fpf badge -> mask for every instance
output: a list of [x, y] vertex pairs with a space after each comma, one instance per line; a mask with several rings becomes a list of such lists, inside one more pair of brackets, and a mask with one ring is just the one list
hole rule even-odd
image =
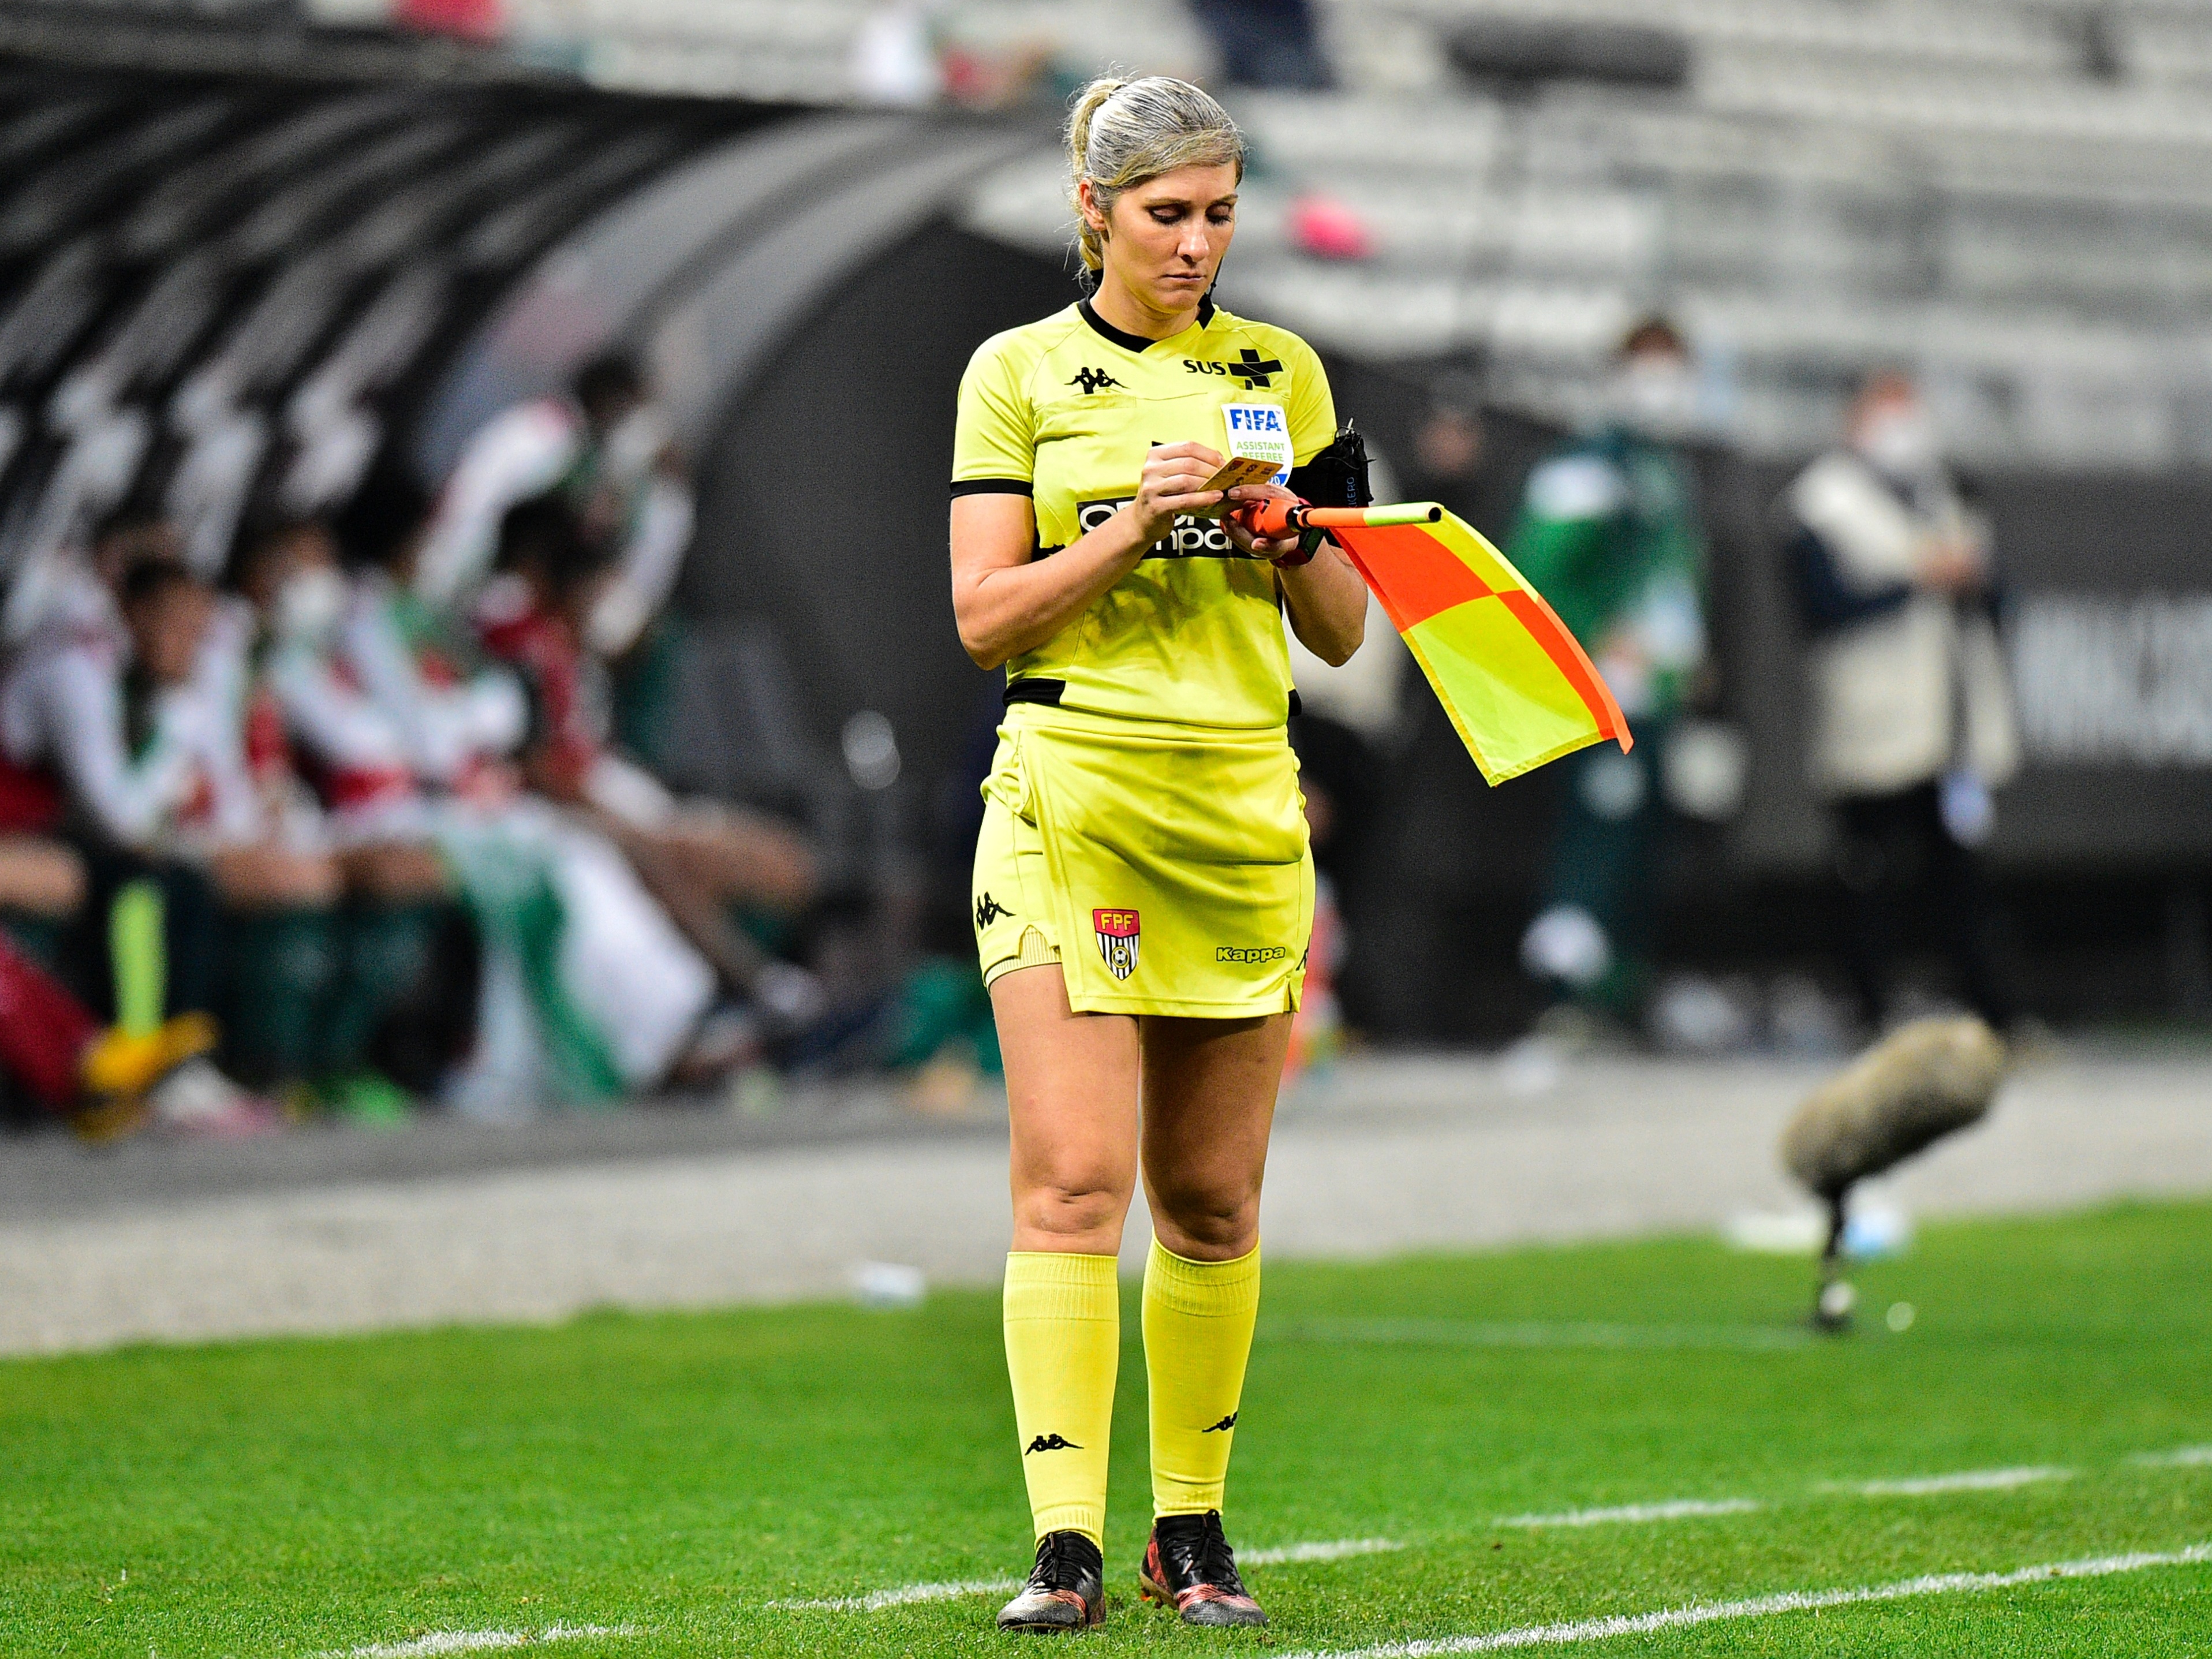
[[1137, 965], [1139, 944], [1139, 913], [1135, 910], [1097, 908], [1093, 911], [1094, 927], [1102, 956], [1109, 971], [1119, 980], [1127, 980]]

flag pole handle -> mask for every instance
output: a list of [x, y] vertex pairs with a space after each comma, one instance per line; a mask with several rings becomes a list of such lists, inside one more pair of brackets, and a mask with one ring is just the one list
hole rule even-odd
[[1272, 498], [1239, 505], [1231, 515], [1256, 538], [1273, 540], [1309, 530], [1382, 528], [1395, 526], [1437, 523], [1443, 517], [1443, 507], [1431, 502], [1343, 508], [1319, 507]]

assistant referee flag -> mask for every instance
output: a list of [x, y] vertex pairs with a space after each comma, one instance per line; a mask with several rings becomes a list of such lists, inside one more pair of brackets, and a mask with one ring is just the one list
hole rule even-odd
[[1633, 739], [1619, 705], [1585, 652], [1546, 601], [1480, 532], [1434, 504], [1341, 509], [1291, 508], [1275, 507], [1256, 527], [1273, 537], [1290, 526], [1326, 528], [1347, 553], [1410, 648], [1484, 775], [1493, 786], [1592, 743], [1614, 739], [1626, 751]]

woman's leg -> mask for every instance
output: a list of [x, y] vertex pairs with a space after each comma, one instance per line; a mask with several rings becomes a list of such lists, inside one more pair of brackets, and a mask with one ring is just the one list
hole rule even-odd
[[1155, 1516], [1200, 1516], [1220, 1508], [1259, 1299], [1258, 1214], [1267, 1141], [1293, 1018], [1287, 1013], [1243, 1021], [1146, 1018], [1143, 1030], [1144, 1168], [1154, 1229], [1143, 1298]]
[[1070, 1529], [1103, 1545], [1109, 1435], [1119, 1352], [1116, 1255], [1135, 1180], [1139, 1077], [1138, 1022], [1128, 1017], [1071, 1012], [1060, 969], [1040, 964], [1000, 975], [991, 991], [1005, 1062], [1011, 1116], [1013, 1244], [1004, 1286], [1005, 1336], [1025, 1477], [1036, 1537]]

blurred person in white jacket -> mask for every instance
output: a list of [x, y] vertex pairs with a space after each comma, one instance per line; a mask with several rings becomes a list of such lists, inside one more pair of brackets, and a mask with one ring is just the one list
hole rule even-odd
[[[390, 901], [390, 875], [427, 867], [440, 889], [465, 896], [489, 954], [487, 990], [495, 1001], [477, 1030], [504, 1030], [504, 1053], [474, 1054], [454, 1086], [478, 1109], [508, 1111], [535, 1104], [540, 1094], [579, 1098], [710, 1081], [750, 1052], [716, 1013], [713, 971], [670, 924], [611, 844], [522, 793], [501, 750], [521, 735], [520, 691], [512, 721], [485, 718], [466, 704], [394, 713], [352, 656], [365, 605], [339, 567], [334, 541], [319, 526], [302, 524], [270, 537], [240, 574], [267, 620], [264, 679], [300, 757], [300, 769], [321, 795], [342, 863]], [[405, 651], [397, 629], [373, 634], [381, 649]], [[436, 732], [434, 762], [427, 769], [419, 732]], [[434, 702], [452, 686], [423, 684], [415, 694]], [[481, 702], [493, 702], [487, 688], [495, 676], [477, 680]]]
[[600, 596], [586, 642], [602, 656], [617, 655], [629, 647], [672, 592], [694, 521], [693, 497], [666, 421], [635, 359], [610, 352], [580, 370], [569, 392], [520, 402], [495, 416], [474, 434], [443, 487], [422, 547], [415, 580], [422, 598], [441, 606], [457, 607], [489, 573], [501, 518], [517, 502], [557, 489], [594, 531], [617, 544], [617, 576]]
[[1833, 810], [1838, 868], [1847, 908], [1846, 956], [1863, 1019], [1877, 1030], [1894, 1013], [1893, 973], [1908, 901], [1927, 903], [1962, 996], [2000, 1030], [2013, 1016], [1987, 938], [1987, 905], [1977, 851], [1994, 827], [1994, 792], [2017, 772], [2020, 745], [1997, 622], [1997, 591], [1989, 525], [1966, 505], [1941, 455], [1934, 424], [1915, 384], [1900, 373], [1869, 376], [1852, 405], [1844, 441], [1801, 473], [1784, 496], [1788, 571], [1810, 647], [1812, 781]]
[[[69, 822], [89, 872], [87, 932], [114, 942], [86, 953], [106, 1002], [121, 1011], [125, 983], [141, 973], [157, 979], [167, 1015], [231, 1013], [228, 1056], [276, 1079], [297, 1060], [327, 966], [281, 938], [294, 918], [325, 912], [337, 896], [337, 871], [326, 855], [281, 844], [270, 833], [244, 755], [241, 696], [246, 675], [229, 653], [244, 647], [237, 617], [181, 565], [158, 556], [131, 563], [118, 578], [112, 627], [87, 619], [42, 631], [0, 683], [0, 744], [13, 768], [51, 777], [68, 803]], [[157, 1117], [175, 1127], [234, 1133], [264, 1126], [266, 1109], [203, 1063], [194, 1063], [163, 1084], [152, 1101]], [[125, 892], [137, 893], [158, 917], [158, 939], [131, 947], [111, 915]]]
[[634, 358], [617, 350], [598, 357], [578, 372], [569, 392], [518, 404], [492, 418], [473, 436], [442, 489], [417, 562], [414, 581], [420, 597], [434, 606], [459, 611], [490, 573], [502, 517], [516, 503], [551, 492], [563, 498], [595, 539], [613, 549], [613, 567], [585, 623], [584, 644], [598, 659], [616, 666], [623, 738], [651, 762], [659, 708], [666, 694], [674, 643], [663, 617], [695, 526], [694, 498], [682, 458], [644, 373]]

